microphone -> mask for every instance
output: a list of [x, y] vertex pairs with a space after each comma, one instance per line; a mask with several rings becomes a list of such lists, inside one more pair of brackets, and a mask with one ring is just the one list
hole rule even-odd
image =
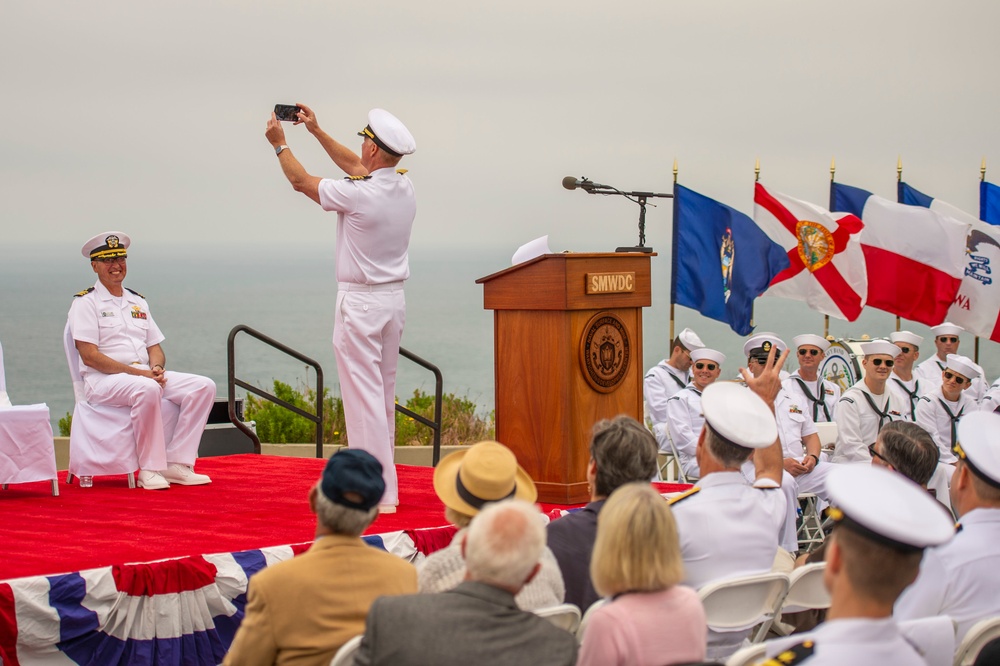
[[585, 177], [579, 180], [572, 176], [563, 177], [562, 183], [563, 187], [569, 190], [574, 190], [578, 188], [581, 188], [589, 192], [595, 189], [616, 189], [610, 186], [599, 184], [589, 180]]

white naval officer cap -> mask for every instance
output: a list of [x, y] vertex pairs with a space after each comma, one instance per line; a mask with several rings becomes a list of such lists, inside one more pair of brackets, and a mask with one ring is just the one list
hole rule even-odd
[[945, 335], [950, 336], [957, 336], [965, 331], [963, 328], [950, 322], [945, 322], [937, 326], [931, 327], [931, 330], [936, 338], [937, 337]]
[[357, 134], [370, 138], [378, 147], [395, 156], [409, 155], [415, 152], [416, 146], [414, 137], [400, 120], [390, 113], [382, 109], [377, 108], [371, 110], [368, 115], [368, 125]]
[[866, 356], [875, 355], [888, 355], [894, 358], [902, 353], [899, 347], [889, 341], [881, 340], [870, 341], [860, 345], [862, 353]]
[[752, 391], [740, 384], [733, 382], [717, 382], [708, 386], [702, 393], [701, 405], [706, 424], [715, 432], [732, 443], [746, 448], [757, 449], [765, 448], [773, 444], [778, 436], [776, 421], [774, 414], [764, 401]]
[[743, 350], [744, 356], [750, 356], [752, 352], [760, 350], [768, 354], [773, 346], [777, 347], [777, 354], [783, 353], [788, 346], [774, 333], [768, 332], [764, 332], [753, 335], [749, 338], [744, 345]]
[[702, 348], [705, 346], [699, 336], [690, 328], [684, 328], [677, 336], [682, 344], [687, 350], [691, 351]]
[[910, 344], [919, 347], [923, 341], [923, 337], [915, 334], [909, 331], [898, 331], [889, 334], [889, 339], [892, 343], [897, 344], [901, 342]]
[[835, 465], [829, 473], [827, 487], [831, 505], [828, 515], [840, 529], [848, 529], [879, 543], [907, 552], [917, 551], [944, 543], [951, 539], [955, 531], [954, 523], [944, 509], [927, 491], [897, 472], [871, 465]]
[[796, 349], [802, 346], [808, 345], [815, 346], [824, 352], [828, 350], [830, 346], [830, 342], [821, 336], [813, 334], [804, 334], [792, 338], [793, 345]]
[[981, 479], [993, 487], [1000, 488], [1000, 414], [993, 412], [973, 412], [962, 417], [958, 424], [958, 442], [954, 448], [955, 454]]
[[949, 369], [962, 375], [970, 380], [980, 376], [982, 373], [982, 369], [970, 359], [964, 356], [955, 354], [946, 354], [946, 369]]
[[720, 366], [724, 364], [726, 357], [724, 354], [716, 350], [702, 347], [704, 348], [694, 349], [690, 354], [692, 362], [702, 361], [703, 360], [712, 361], [716, 363]]
[[81, 252], [84, 257], [92, 260], [114, 257], [126, 257], [128, 248], [131, 241], [129, 236], [121, 232], [115, 231], [107, 231], [94, 236], [83, 244]]

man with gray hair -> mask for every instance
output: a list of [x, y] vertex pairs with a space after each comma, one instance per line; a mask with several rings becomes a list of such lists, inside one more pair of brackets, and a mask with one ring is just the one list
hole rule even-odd
[[548, 545], [559, 565], [565, 586], [565, 601], [585, 609], [600, 598], [593, 586], [590, 575], [590, 561], [596, 534], [598, 515], [606, 500], [615, 489], [628, 483], [649, 481], [657, 472], [657, 446], [653, 435], [635, 419], [623, 415], [611, 420], [602, 420], [594, 426], [590, 447], [590, 460], [587, 467], [587, 478], [592, 500], [582, 509], [550, 522], [547, 527]]
[[366, 452], [349, 448], [331, 456], [320, 479], [309, 493], [310, 507], [317, 516], [316, 541], [308, 551], [290, 560], [278, 563], [260, 571], [250, 578], [245, 616], [223, 664], [256, 665], [285, 664], [326, 666], [340, 647], [363, 630], [365, 618], [372, 601], [381, 596], [415, 593], [417, 589], [416, 569], [411, 564], [380, 549], [368, 546], [359, 536], [378, 515], [378, 505], [385, 490], [380, 462]]
[[572, 665], [576, 662], [577, 646], [575, 637], [533, 613], [518, 609], [513, 597], [540, 569], [539, 561], [546, 539], [540, 515], [534, 506], [522, 500], [506, 500], [487, 505], [470, 525], [463, 546], [467, 572], [466, 580], [455, 589], [440, 593], [379, 598], [372, 604], [355, 664], [362, 666], [383, 664], [397, 666], [430, 664], [464, 666], [471, 663], [518, 666], [525, 664]]

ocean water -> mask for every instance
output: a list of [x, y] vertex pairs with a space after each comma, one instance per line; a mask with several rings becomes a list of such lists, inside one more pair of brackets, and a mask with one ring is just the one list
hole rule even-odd
[[[332, 247], [248, 246], [220, 249], [182, 247], [132, 248], [126, 285], [144, 294], [163, 333], [168, 368], [205, 374], [218, 383], [220, 397], [227, 395], [227, 338], [232, 328], [243, 323], [288, 345], [320, 363], [327, 387], [339, 394], [332, 344], [332, 328], [336, 289]], [[474, 280], [507, 267], [514, 248], [504, 247], [448, 252], [411, 248], [411, 278], [406, 285], [407, 319], [402, 346], [442, 368], [445, 392], [468, 396], [486, 413], [494, 406], [493, 314], [483, 309], [482, 287]], [[76, 246], [56, 243], [26, 255], [8, 251], [0, 266], [0, 342], [3, 346], [7, 390], [14, 404], [48, 403], [53, 423], [72, 409], [73, 394], [61, 337], [73, 294], [94, 284], [96, 277]], [[293, 385], [315, 384], [314, 371], [246, 336], [239, 336], [236, 347], [236, 376], [268, 389], [275, 378]], [[644, 310], [644, 368], [652, 366], [668, 353], [670, 248], [657, 248], [661, 253], [652, 259], [653, 306]], [[757, 300], [755, 320], [759, 331], [772, 330], [787, 340], [802, 332], [823, 333], [823, 317], [801, 303], [767, 297]], [[728, 355], [723, 376], [734, 375], [742, 364], [742, 339], [722, 324], [677, 306], [675, 331], [691, 325], [708, 345]], [[868, 309], [856, 323], [831, 320], [830, 333], [837, 337], [883, 336], [895, 329], [895, 316]], [[402, 401], [415, 390], [434, 391], [433, 374], [401, 358], [397, 394]], [[995, 342], [981, 341], [980, 361], [992, 382], [1000, 371], [1000, 353]], [[973, 336], [963, 336], [960, 352], [973, 356]], [[928, 327], [904, 322], [904, 327], [926, 337]], [[931, 354], [934, 346], [928, 338], [921, 353]]]

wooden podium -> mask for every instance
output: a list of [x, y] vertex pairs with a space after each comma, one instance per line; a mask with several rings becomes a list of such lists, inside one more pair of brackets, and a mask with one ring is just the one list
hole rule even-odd
[[484, 286], [484, 308], [494, 310], [496, 438], [514, 451], [520, 463], [536, 482], [540, 501], [561, 504], [582, 503], [590, 500], [586, 477], [591, 429], [598, 420], [624, 414], [643, 420], [642, 308], [651, 305], [650, 257], [656, 255], [644, 253], [581, 253], [545, 255], [476, 280]]

